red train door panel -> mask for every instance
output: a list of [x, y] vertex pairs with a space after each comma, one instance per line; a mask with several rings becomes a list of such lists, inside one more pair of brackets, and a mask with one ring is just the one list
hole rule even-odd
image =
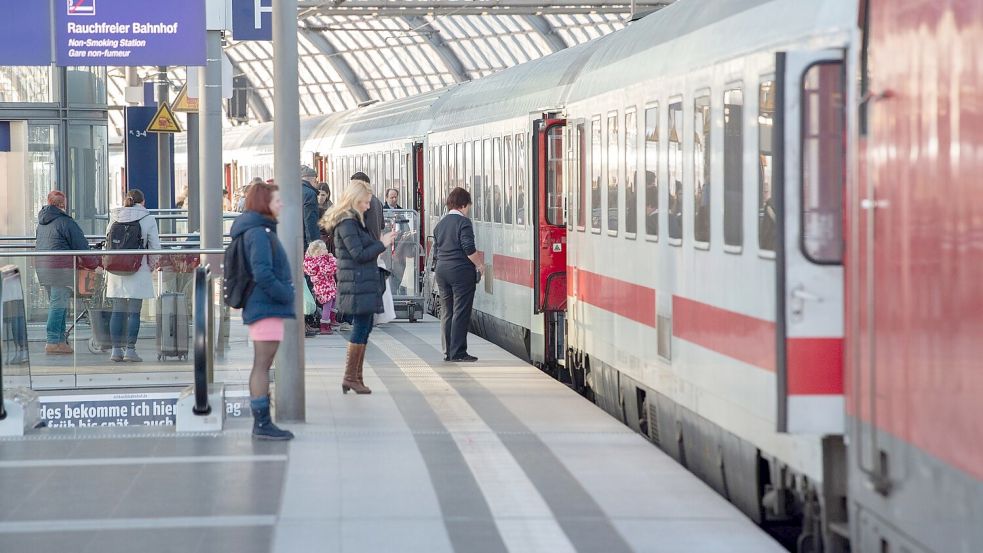
[[562, 182], [563, 152], [562, 136], [566, 120], [546, 117], [535, 121], [533, 128], [533, 174], [534, 178], [533, 209], [534, 234], [536, 241], [534, 252], [534, 313], [564, 311], [566, 307], [566, 236], [564, 195]]
[[774, 114], [773, 197], [765, 187], [759, 225], [769, 226], [766, 220], [774, 216], [777, 296], [776, 328], [777, 332], [778, 431], [793, 433], [839, 434], [844, 433], [844, 340], [843, 201], [846, 185], [846, 82], [842, 51], [779, 52], [776, 63], [776, 83], [773, 102], [762, 101], [764, 111], [771, 102]]

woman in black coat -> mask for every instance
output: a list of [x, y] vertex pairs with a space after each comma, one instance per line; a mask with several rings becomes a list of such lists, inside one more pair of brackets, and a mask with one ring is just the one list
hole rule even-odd
[[359, 394], [368, 394], [372, 391], [363, 384], [363, 363], [369, 335], [372, 329], [375, 314], [383, 312], [382, 296], [385, 289], [385, 277], [377, 265], [377, 258], [393, 243], [394, 233], [387, 233], [377, 240], [366, 230], [363, 215], [370, 205], [372, 194], [369, 185], [359, 180], [352, 180], [340, 198], [322, 218], [321, 225], [333, 235], [337, 265], [336, 279], [337, 285], [336, 309], [340, 320], [350, 322], [353, 327], [347, 354], [346, 369], [342, 384], [343, 394], [352, 389]]
[[467, 340], [476, 285], [483, 268], [481, 257], [476, 248], [473, 226], [468, 216], [471, 204], [471, 196], [464, 188], [456, 187], [449, 195], [446, 201], [447, 213], [434, 228], [434, 247], [436, 266], [435, 278], [440, 291], [442, 332], [446, 349], [444, 361], [461, 362], [472, 362], [478, 359], [467, 352]]

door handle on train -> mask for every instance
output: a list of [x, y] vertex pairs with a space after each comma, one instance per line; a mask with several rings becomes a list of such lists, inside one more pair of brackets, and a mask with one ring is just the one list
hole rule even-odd
[[798, 322], [802, 320], [804, 313], [805, 302], [809, 301], [819, 303], [824, 302], [822, 297], [805, 290], [804, 286], [800, 284], [796, 287], [792, 289], [790, 294], [792, 298], [790, 309], [793, 321]]

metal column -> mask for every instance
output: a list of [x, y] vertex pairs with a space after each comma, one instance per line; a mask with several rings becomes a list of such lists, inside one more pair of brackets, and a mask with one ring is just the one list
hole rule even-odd
[[287, 253], [288, 261], [296, 291], [294, 305], [297, 317], [286, 322], [285, 340], [281, 344], [276, 359], [275, 389], [277, 419], [284, 421], [305, 421], [304, 346], [304, 334], [302, 288], [305, 284], [302, 266], [303, 224], [302, 187], [299, 175], [300, 149], [297, 0], [273, 0], [274, 118], [274, 176], [283, 202], [278, 233]]
[[[171, 187], [171, 152], [170, 148], [172, 137], [166, 133], [158, 133], [158, 209], [169, 209], [173, 207], [173, 201]], [[169, 102], [169, 88], [167, 67], [158, 66], [157, 96], [158, 106]], [[174, 232], [170, 220], [161, 220], [161, 233]]]
[[[201, 185], [198, 191], [200, 202], [199, 214], [200, 218], [201, 248], [222, 248], [222, 193], [223, 171], [222, 130], [222, 32], [210, 30], [207, 33], [207, 64], [199, 77], [199, 108], [200, 112], [199, 129], [199, 178]], [[202, 265], [209, 264], [213, 267], [221, 267], [222, 260], [220, 256], [209, 256], [202, 260]]]
[[184, 203], [188, 216], [188, 233], [200, 232], [200, 212], [201, 199], [200, 188], [199, 143], [199, 113], [187, 113], [187, 140], [188, 194]]

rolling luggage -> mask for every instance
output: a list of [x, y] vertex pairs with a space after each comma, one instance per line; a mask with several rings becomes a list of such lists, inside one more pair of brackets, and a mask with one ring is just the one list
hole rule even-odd
[[189, 319], [186, 295], [182, 293], [162, 293], [157, 300], [157, 324], [156, 341], [158, 356], [158, 360], [165, 360], [172, 357], [183, 361], [188, 359], [189, 347]]

